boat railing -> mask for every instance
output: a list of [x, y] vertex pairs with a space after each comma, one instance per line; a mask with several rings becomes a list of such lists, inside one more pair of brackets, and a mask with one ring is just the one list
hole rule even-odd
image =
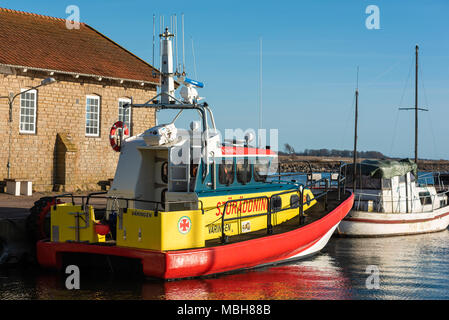
[[225, 218], [227, 208], [231, 204], [237, 202], [247, 201], [259, 199], [267, 200], [267, 212], [257, 214], [247, 215], [243, 218], [251, 218], [261, 216], [267, 216], [267, 234], [272, 234], [271, 217], [270, 202], [268, 196], [260, 196], [258, 197], [253, 197], [242, 199], [234, 199], [226, 201], [221, 219], [221, 229], [222, 233], [221, 240], [222, 243], [228, 243], [228, 237], [225, 233], [224, 224], [225, 226], [225, 221], [241, 220], [242, 219], [241, 215], [237, 217]]
[[[429, 191], [427, 195], [418, 196], [414, 195], [411, 197], [401, 197], [401, 193], [399, 191], [397, 199], [385, 200], [383, 193], [377, 194], [367, 193], [356, 191], [355, 196], [354, 206], [355, 210], [359, 211], [362, 203], [372, 201], [373, 203], [373, 212], [383, 212], [390, 202], [391, 203], [392, 213], [401, 213], [401, 206], [406, 205], [407, 207], [407, 202], [410, 203], [410, 211], [413, 213], [419, 212], [414, 205], [415, 201], [419, 201], [421, 205], [421, 213], [430, 212], [436, 209], [443, 207], [441, 203], [436, 207], [436, 201], [445, 195], [448, 195], [449, 189], [446, 189], [443, 191], [432, 194]], [[430, 198], [431, 199], [430, 204], [425, 201]], [[429, 205], [431, 205], [431, 208], [429, 212]], [[448, 205], [447, 199], [445, 205]], [[363, 196], [366, 199], [362, 199]]]
[[447, 180], [442, 178], [443, 177], [447, 177], [448, 173], [444, 172], [424, 172], [426, 173], [421, 173], [418, 178], [418, 182], [420, 186], [433, 186], [437, 189], [440, 190], [444, 190], [448, 188], [449, 186], [444, 184], [444, 180], [448, 181]]
[[[307, 188], [307, 186], [318, 185], [313, 187], [315, 189], [326, 188], [326, 180], [328, 184], [328, 188], [338, 188], [342, 187], [342, 183], [345, 181], [345, 177], [341, 171], [337, 172], [328, 172], [329, 177], [323, 177], [319, 179], [315, 179], [311, 178], [315, 174], [313, 173], [304, 172], [300, 171], [301, 172], [293, 172], [271, 175], [268, 176], [268, 178], [279, 178], [276, 180], [270, 180], [266, 182], [273, 183], [298, 184], [298, 179], [284, 180], [280, 178], [293, 176], [296, 177], [301, 177], [301, 176], [305, 177], [305, 184]], [[322, 173], [315, 173], [318, 175], [322, 175]]]
[[[306, 187], [302, 184], [299, 184], [297, 188], [273, 194], [269, 196], [262, 196], [234, 199], [230, 199], [220, 206], [224, 206], [221, 217], [221, 230], [222, 234], [220, 239], [223, 245], [230, 240], [225, 231], [225, 222], [233, 221], [262, 216], [267, 216], [267, 223], [266, 225], [267, 235], [273, 234], [272, 215], [284, 211], [298, 208], [298, 215], [299, 219], [298, 224], [300, 226], [304, 224], [304, 190], [308, 189], [311, 185], [320, 183], [324, 181], [324, 191], [314, 195], [312, 199], [307, 199], [308, 204], [323, 197], [325, 198], [324, 203], [325, 210], [328, 210], [328, 194], [331, 190], [335, 190], [335, 188], [331, 189], [329, 186], [329, 179], [323, 178], [324, 179], [317, 180]], [[238, 216], [226, 218], [227, 207], [235, 203], [239, 203], [241, 204], [245, 201], [255, 200], [258, 199], [262, 199], [267, 202], [267, 211], [265, 212], [249, 215], [242, 216], [240, 208], [237, 210]], [[298, 194], [298, 199], [294, 201], [290, 201], [289, 205], [282, 207], [282, 202], [280, 207], [276, 208], [273, 204], [273, 199], [285, 194]], [[338, 200], [340, 200], [340, 195], [341, 191], [339, 182], [338, 193]]]
[[84, 212], [89, 205], [89, 202], [93, 199], [97, 199], [112, 200], [116, 201], [120, 200], [125, 201], [126, 204], [124, 208], [123, 207], [125, 214], [129, 206], [130, 201], [144, 203], [152, 204], [155, 206], [150, 210], [154, 210], [156, 213], [165, 210], [165, 204], [194, 203], [192, 204], [199, 203], [202, 214], [204, 214], [204, 205], [202, 199], [194, 200], [170, 201], [163, 202], [150, 200], [148, 200], [111, 196], [103, 196], [108, 193], [107, 192], [98, 192], [90, 193], [87, 195], [74, 195], [73, 193], [69, 193], [53, 196], [54, 202], [54, 207], [56, 210], [57, 201], [55, 200], [62, 198], [71, 198], [73, 206], [75, 203], [75, 199], [81, 199], [81, 207]]

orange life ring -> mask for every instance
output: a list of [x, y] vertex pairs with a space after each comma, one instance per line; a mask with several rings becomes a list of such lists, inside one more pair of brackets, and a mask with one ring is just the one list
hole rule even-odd
[[121, 148], [121, 147], [117, 142], [117, 134], [116, 136], [117, 129], [121, 128], [124, 130], [122, 131], [124, 136], [128, 136], [129, 134], [129, 130], [127, 126], [122, 121], [118, 121], [114, 123], [115, 124], [111, 127], [110, 134], [110, 143], [114, 151], [119, 152]]

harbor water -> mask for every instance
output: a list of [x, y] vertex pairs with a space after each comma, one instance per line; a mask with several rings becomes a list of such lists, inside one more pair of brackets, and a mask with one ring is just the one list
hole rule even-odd
[[[326, 246], [320, 253], [306, 259], [256, 269], [240, 271], [198, 279], [167, 281], [145, 278], [139, 275], [113, 270], [85, 274], [80, 272], [80, 290], [68, 290], [65, 284], [67, 276], [64, 272], [41, 269], [37, 266], [5, 267], [0, 268], [0, 300], [16, 299], [31, 300], [79, 300], [125, 300], [129, 299], [168, 300], [286, 300], [322, 299], [339, 300], [364, 299], [449, 299], [449, 230], [435, 233], [397, 237], [375, 238], [344, 238], [334, 235]], [[282, 180], [293, 179], [302, 182], [303, 177], [291, 176]]]
[[[449, 278], [446, 273], [449, 268], [449, 230], [437, 233], [390, 238], [357, 239], [333, 237], [322, 252], [306, 260], [291, 262], [269, 267], [237, 272], [203, 279], [180, 280], [167, 282], [108, 272], [101, 275], [80, 275], [80, 290], [67, 290], [65, 286], [66, 275], [62, 272], [54, 272], [31, 267], [0, 270], [0, 299], [84, 299], [88, 300], [103, 299], [193, 300], [224, 299], [274, 300], [331, 299], [345, 300], [352, 299], [449, 299]], [[371, 281], [374, 275], [373, 270], [378, 272], [378, 284]]]

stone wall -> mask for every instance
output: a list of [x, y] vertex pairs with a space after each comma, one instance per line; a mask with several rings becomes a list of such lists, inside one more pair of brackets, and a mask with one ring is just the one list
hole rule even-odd
[[[52, 75], [58, 82], [37, 89], [36, 134], [19, 133], [20, 95], [14, 101], [12, 122], [9, 123], [8, 99], [0, 99], [0, 122], [2, 126], [0, 133], [1, 148], [0, 157], [0, 180], [6, 179], [8, 155], [10, 152], [10, 178], [32, 180], [34, 191], [50, 191], [62, 181], [66, 183], [60, 189], [67, 191], [86, 190], [96, 190], [100, 188], [98, 182], [113, 178], [119, 154], [111, 149], [109, 142], [109, 131], [113, 123], [118, 120], [118, 98], [131, 98], [134, 103], [144, 103], [156, 94], [156, 86], [148, 84], [143, 85], [104, 79], [100, 81], [91, 78], [76, 78], [70, 75], [57, 75]], [[0, 97], [39, 85], [42, 80], [49, 77], [48, 73], [32, 71], [24, 72], [20, 70], [10, 74], [0, 74]], [[100, 97], [100, 137], [90, 137], [85, 135], [86, 110], [86, 95], [96, 95]], [[135, 135], [154, 125], [154, 109], [136, 108], [131, 111], [131, 134]], [[58, 133], [66, 137], [65, 143], [58, 137]]]

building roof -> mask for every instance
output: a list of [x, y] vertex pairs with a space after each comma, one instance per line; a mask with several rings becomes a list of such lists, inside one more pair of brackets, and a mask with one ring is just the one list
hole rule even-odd
[[51, 71], [83, 76], [90, 76], [136, 82], [159, 84], [159, 74], [158, 70], [105, 36], [85, 23], [79, 23], [79, 29], [67, 29], [65, 19], [51, 17], [30, 13], [0, 8], [0, 65], [47, 71]]

